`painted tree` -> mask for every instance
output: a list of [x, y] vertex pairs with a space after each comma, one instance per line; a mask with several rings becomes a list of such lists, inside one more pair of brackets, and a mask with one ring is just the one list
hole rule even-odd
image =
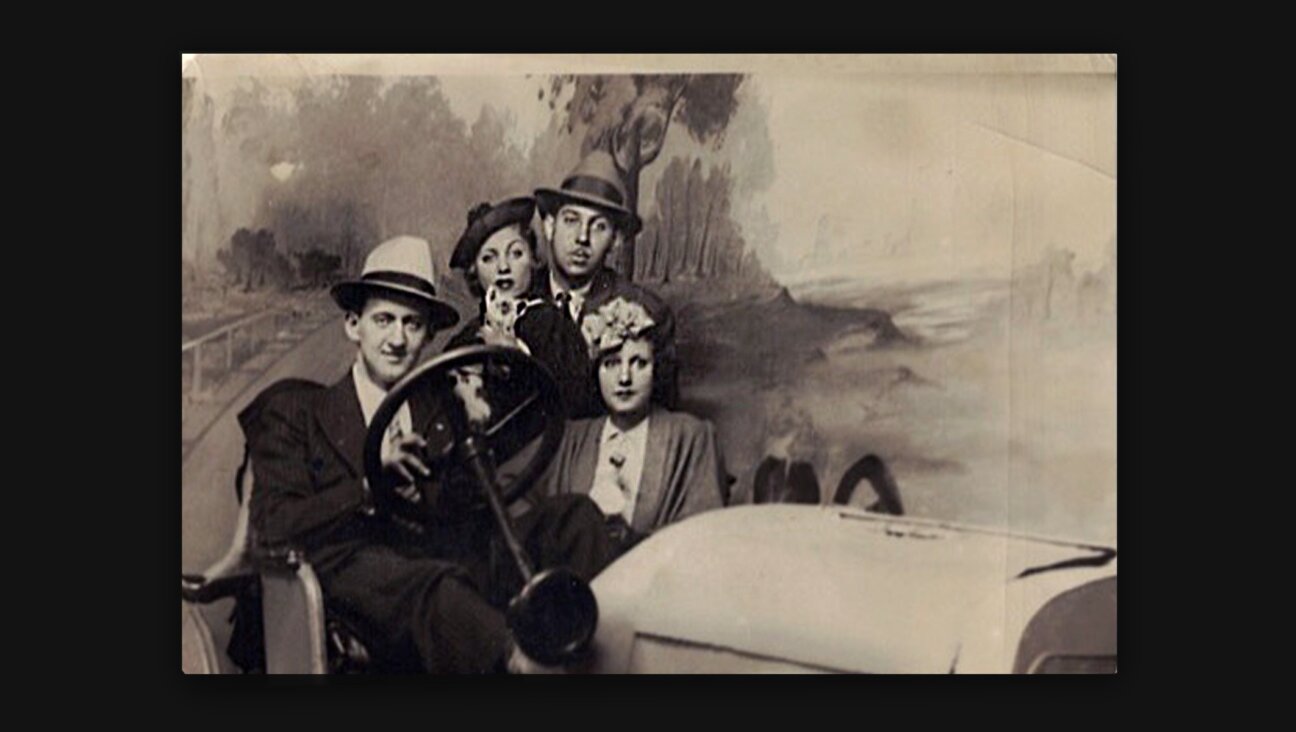
[[217, 259], [224, 267], [232, 279], [235, 286], [246, 284], [245, 290], [250, 288], [251, 279], [250, 275], [254, 233], [246, 228], [240, 228], [232, 235], [229, 248], [217, 250]]
[[[659, 157], [671, 124], [682, 125], [696, 141], [718, 145], [737, 108], [736, 94], [745, 77], [741, 75], [723, 74], [666, 75], [563, 75], [551, 77], [547, 89], [540, 89], [540, 98], [548, 97], [550, 108], [554, 110], [568, 88], [573, 92], [561, 111], [565, 118], [565, 131], [569, 134], [583, 134], [582, 152], [604, 147], [612, 153], [626, 184], [630, 208], [638, 212], [640, 172]], [[616, 267], [623, 275], [633, 278], [637, 271], [633, 237], [621, 249]]]
[[336, 279], [341, 265], [341, 256], [330, 254], [318, 248], [312, 248], [306, 251], [294, 253], [302, 281], [310, 287], [319, 287]]
[[299, 252], [314, 248], [342, 257], [341, 273], [357, 273], [370, 247], [385, 238], [401, 234], [419, 235], [431, 242], [437, 262], [445, 262], [472, 205], [484, 200], [494, 201], [528, 188], [524, 156], [506, 140], [511, 121], [507, 114], [486, 108], [471, 126], [454, 114], [435, 77], [402, 77], [386, 82], [377, 77], [324, 77], [299, 86], [293, 93], [293, 148], [286, 156], [298, 165], [289, 178], [273, 187], [257, 217], [257, 224], [273, 228], [288, 251]]
[[217, 251], [217, 259], [232, 277], [236, 286], [241, 284], [244, 292], [268, 286], [285, 289], [293, 279], [293, 268], [287, 259], [278, 251], [274, 233], [268, 229], [254, 230], [244, 227], [237, 230], [230, 238], [230, 247]]
[[218, 120], [214, 104], [197, 79], [184, 79], [182, 110], [182, 250], [199, 269], [210, 267], [215, 261], [216, 252], [228, 238], [225, 210], [229, 207], [220, 185], [220, 169], [223, 162], [218, 156]]
[[647, 219], [637, 249], [642, 261], [638, 270], [639, 278], [667, 282], [674, 278], [697, 279], [758, 274], [760, 270], [751, 270], [747, 265], [746, 243], [741, 228], [733, 218], [732, 203], [736, 182], [729, 164], [712, 165], [704, 176], [699, 159], [690, 162], [676, 155], [667, 165], [656, 185], [656, 209]]

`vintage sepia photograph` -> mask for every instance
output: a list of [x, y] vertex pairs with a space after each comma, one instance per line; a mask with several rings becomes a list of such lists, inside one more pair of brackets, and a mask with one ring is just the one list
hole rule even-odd
[[1116, 54], [1043, 55], [527, 55], [182, 55], [181, 669], [184, 674], [1041, 674], [1117, 673]]

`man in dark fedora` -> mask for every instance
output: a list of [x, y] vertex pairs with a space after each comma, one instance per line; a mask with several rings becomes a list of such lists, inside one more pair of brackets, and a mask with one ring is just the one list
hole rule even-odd
[[[608, 254], [623, 245], [642, 228], [642, 221], [632, 209], [624, 182], [612, 155], [604, 150], [594, 150], [584, 157], [558, 188], [539, 188], [534, 193], [545, 238], [549, 242], [550, 262], [547, 287], [541, 293], [569, 315], [578, 328], [585, 313], [592, 312], [619, 289], [637, 288], [605, 264]], [[669, 382], [667, 406], [673, 408], [677, 399], [675, 374], [662, 375]], [[665, 322], [658, 327], [674, 331], [674, 318], [670, 308], [664, 308]], [[594, 416], [603, 410], [597, 409], [593, 412], [574, 416]], [[592, 393], [597, 397], [597, 387], [590, 378]], [[596, 398], [589, 403], [600, 404]]]
[[[422, 351], [438, 330], [455, 325], [459, 314], [436, 296], [433, 264], [427, 241], [407, 236], [384, 241], [368, 255], [361, 278], [336, 285], [331, 294], [344, 312], [344, 331], [357, 350], [356, 362], [334, 386], [316, 391], [289, 391], [271, 398], [263, 411], [262, 423], [249, 447], [256, 480], [250, 507], [252, 524], [263, 544], [292, 544], [303, 549], [318, 575], [328, 609], [346, 618], [387, 669], [454, 673], [526, 668], [533, 665], [514, 644], [501, 611], [522, 582], [516, 570], [491, 558], [508, 555], [495, 546], [499, 533], [489, 512], [465, 508], [471, 503], [453, 475], [433, 475], [419, 454], [445, 447], [450, 430], [437, 394], [416, 392], [391, 420], [381, 459], [400, 496], [428, 520], [423, 534], [398, 530], [391, 520], [374, 514], [363, 465], [363, 448], [370, 422], [388, 391], [417, 365]], [[591, 502], [557, 502], [545, 498], [515, 523], [523, 545], [541, 549], [532, 559], [539, 566], [565, 565], [589, 580], [610, 558], [598, 508]]]

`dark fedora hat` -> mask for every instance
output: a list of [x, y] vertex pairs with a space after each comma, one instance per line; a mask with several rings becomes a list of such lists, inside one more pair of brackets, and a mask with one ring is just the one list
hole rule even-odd
[[361, 276], [358, 280], [345, 281], [333, 286], [330, 293], [340, 307], [348, 311], [359, 312], [368, 296], [375, 293], [392, 292], [414, 297], [428, 306], [430, 324], [438, 329], [449, 327], [460, 321], [458, 313], [454, 308], [437, 298], [433, 282], [436, 277], [429, 246], [426, 240], [410, 236], [399, 236], [381, 243], [372, 250], [366, 258]]
[[558, 189], [540, 188], [535, 191], [537, 205], [543, 215], [553, 215], [565, 202], [594, 207], [607, 212], [627, 235], [635, 235], [642, 227], [641, 219], [629, 208], [629, 198], [622, 178], [610, 153], [603, 150], [594, 150], [588, 154], [564, 180]]
[[449, 264], [452, 269], [466, 268], [472, 263], [485, 240], [498, 230], [512, 224], [521, 224], [524, 228], [530, 224], [535, 206], [535, 200], [530, 197], [518, 197], [509, 199], [494, 205], [483, 203], [473, 208], [468, 215], [468, 225], [459, 240], [451, 256]]

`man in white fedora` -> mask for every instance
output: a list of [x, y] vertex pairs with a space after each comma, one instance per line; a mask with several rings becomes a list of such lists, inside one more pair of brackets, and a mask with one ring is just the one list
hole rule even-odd
[[[364, 476], [363, 449], [369, 423], [389, 389], [419, 364], [421, 352], [437, 332], [458, 322], [458, 312], [436, 296], [433, 263], [427, 241], [403, 235], [374, 247], [358, 279], [337, 284], [330, 293], [344, 312], [344, 331], [358, 352], [353, 366], [333, 386], [316, 391], [291, 391], [276, 396], [265, 406], [262, 428], [250, 446], [256, 484], [250, 507], [253, 526], [267, 545], [288, 543], [301, 547], [318, 575], [328, 608], [349, 621], [386, 669], [453, 673], [498, 671], [532, 666], [512, 641], [501, 610], [522, 582], [491, 556], [508, 556], [494, 546], [498, 532], [488, 511], [462, 510], [444, 476], [434, 476], [419, 455], [424, 448], [434, 449], [451, 434], [434, 394], [414, 393], [393, 419], [381, 460], [388, 473], [409, 484], [396, 492], [426, 515], [429, 529], [421, 536], [394, 530], [389, 519], [375, 516]], [[548, 556], [532, 557], [541, 567], [563, 564], [589, 580], [611, 556], [595, 504], [545, 499], [515, 523], [524, 545], [546, 547]], [[424, 478], [422, 491], [411, 484], [415, 477]]]

